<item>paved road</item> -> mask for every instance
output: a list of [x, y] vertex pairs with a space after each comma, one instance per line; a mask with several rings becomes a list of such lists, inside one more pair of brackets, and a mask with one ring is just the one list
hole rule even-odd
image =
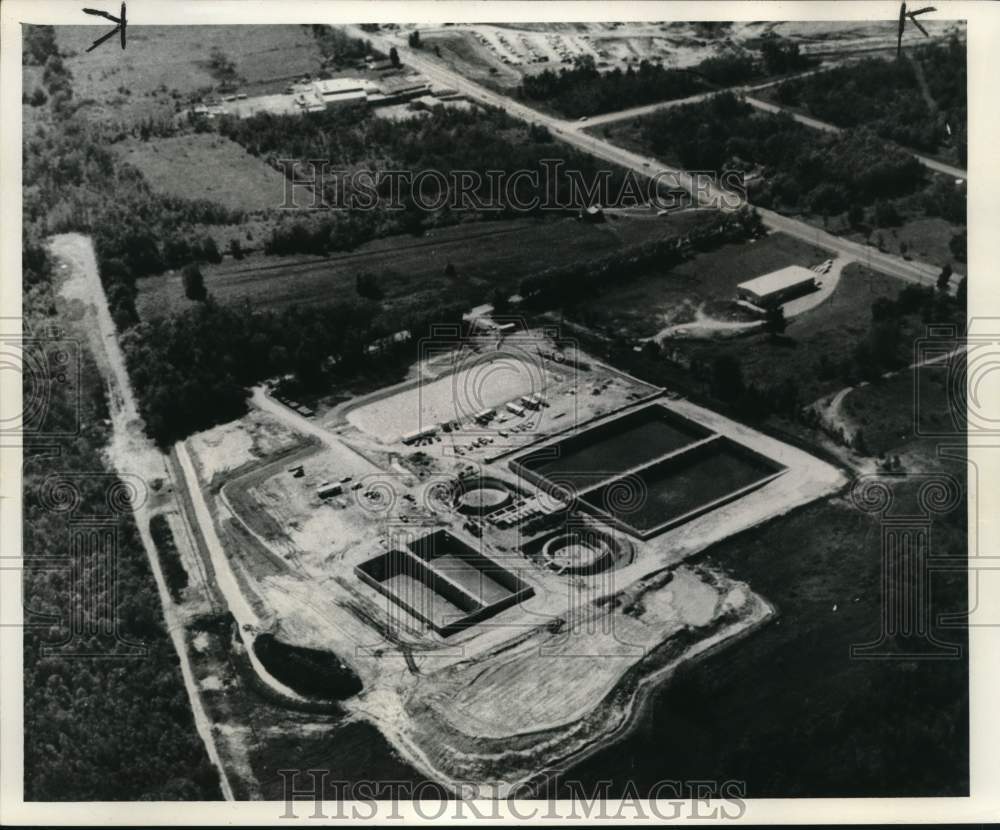
[[[755, 108], [772, 113], [787, 113], [796, 121], [811, 128], [834, 133], [842, 133], [842, 128], [826, 122], [794, 112], [786, 108], [747, 95], [744, 100]], [[968, 179], [968, 171], [916, 153], [904, 147], [900, 147], [925, 166], [935, 171], [955, 178]]]
[[[735, 209], [734, 195], [713, 185], [698, 187], [688, 173], [668, 166], [654, 158], [631, 152], [598, 137], [589, 135], [577, 128], [581, 125], [539, 112], [520, 102], [475, 83], [406, 46], [404, 41], [345, 27], [353, 36], [369, 39], [375, 47], [387, 53], [391, 47], [395, 47], [405, 63], [424, 75], [436, 85], [454, 89], [470, 98], [500, 109], [527, 122], [547, 126], [556, 138], [600, 158], [647, 176], [660, 176], [665, 184], [676, 184], [692, 193], [699, 207], [721, 206], [725, 209]], [[766, 226], [839, 254], [855, 258], [875, 269], [910, 282], [933, 285], [939, 272], [936, 267], [883, 253], [874, 248], [834, 236], [805, 222], [764, 209], [758, 209]]]
[[730, 87], [725, 90], [714, 89], [681, 99], [670, 100], [589, 117], [586, 122], [566, 122], [567, 128], [584, 129], [594, 126], [646, 115], [659, 110], [702, 101], [721, 91], [730, 91], [738, 95], [744, 95], [749, 92], [768, 88], [792, 79], [796, 79], [827, 71], [848, 61], [834, 61], [817, 68], [756, 84]]

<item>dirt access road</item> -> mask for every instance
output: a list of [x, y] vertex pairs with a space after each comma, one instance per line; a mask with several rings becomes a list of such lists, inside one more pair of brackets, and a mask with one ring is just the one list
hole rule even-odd
[[[112, 423], [112, 442], [107, 449], [109, 461], [116, 472], [128, 481], [137, 475], [148, 487], [155, 479], [170, 482], [169, 466], [164, 456], [145, 436], [114, 325], [107, 304], [91, 239], [79, 234], [62, 234], [50, 239], [50, 248], [54, 257], [65, 266], [65, 279], [60, 289], [60, 296], [68, 302], [79, 301], [87, 309], [78, 327], [87, 334], [88, 346], [105, 380]], [[234, 800], [233, 792], [215, 742], [211, 722], [207, 716], [193, 672], [184, 637], [184, 625], [173, 604], [160, 565], [158, 552], [149, 531], [149, 522], [152, 514], [145, 499], [137, 499], [133, 509], [134, 517], [158, 590], [166, 626], [175, 649], [197, 729], [210, 759], [218, 771], [221, 791], [225, 800]], [[160, 501], [157, 513], [165, 503]]]

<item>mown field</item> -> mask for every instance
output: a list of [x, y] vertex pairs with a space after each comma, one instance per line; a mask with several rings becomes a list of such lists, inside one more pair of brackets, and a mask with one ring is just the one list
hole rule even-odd
[[737, 284], [792, 264], [811, 267], [829, 258], [828, 252], [783, 234], [772, 234], [753, 243], [726, 244], [713, 251], [698, 254], [674, 267], [652, 272], [622, 288], [611, 289], [597, 297], [586, 299], [574, 305], [572, 316], [591, 327], [638, 339], [652, 336], [665, 326], [690, 321], [698, 307], [711, 303], [725, 303], [734, 299]]
[[260, 84], [318, 71], [322, 55], [308, 26], [293, 25], [191, 26], [128, 26], [128, 49], [123, 51], [112, 42], [89, 53], [85, 51], [91, 43], [112, 28], [108, 26], [60, 26], [56, 30], [59, 47], [67, 56], [66, 63], [73, 75], [75, 98], [94, 101], [87, 114], [92, 118], [135, 119], [173, 115], [177, 105], [194, 93], [216, 87], [218, 82], [210, 67], [211, 54], [216, 48], [234, 63], [236, 77], [241, 83]]
[[[616, 218], [602, 224], [586, 224], [572, 218], [474, 222], [431, 230], [419, 236], [403, 235], [372, 241], [351, 252], [324, 257], [254, 255], [239, 261], [227, 258], [221, 264], [203, 267], [207, 291], [221, 304], [275, 309], [295, 305], [358, 299], [356, 279], [359, 274], [374, 274], [386, 310], [404, 313], [409, 309], [426, 308], [463, 299], [472, 305], [489, 300], [495, 287], [516, 292], [520, 280], [527, 274], [570, 261], [601, 256], [627, 246], [676, 234], [712, 216], [704, 213], [691, 213], [651, 220]], [[193, 304], [185, 297], [179, 273], [169, 273], [140, 280], [137, 308], [142, 318], [179, 311]], [[444, 272], [450, 262], [457, 275], [449, 279]]]
[[130, 140], [114, 145], [114, 149], [124, 161], [138, 168], [154, 189], [167, 195], [187, 199], [207, 199], [231, 209], [249, 212], [274, 210], [282, 203], [285, 184], [283, 175], [227, 138], [211, 133], [196, 133], [146, 141]]

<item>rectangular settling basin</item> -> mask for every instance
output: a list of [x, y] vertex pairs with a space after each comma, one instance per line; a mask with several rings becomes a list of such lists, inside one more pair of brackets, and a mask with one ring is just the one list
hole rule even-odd
[[655, 462], [641, 469], [594, 488], [582, 494], [581, 499], [586, 506], [633, 534], [645, 538], [677, 526], [763, 486], [784, 471], [784, 466], [725, 437], [719, 436], [713, 440]]
[[565, 485], [572, 485], [578, 492], [610, 479], [624, 472], [709, 437], [712, 431], [662, 406], [654, 404], [584, 430], [554, 443], [539, 448], [511, 462], [512, 469], [535, 482], [552, 484], [553, 478]]
[[403, 549], [382, 554], [357, 566], [354, 570], [360, 579], [430, 626], [440, 635], [448, 636], [490, 617], [532, 596], [534, 590], [514, 574], [444, 530], [438, 530], [410, 543]]

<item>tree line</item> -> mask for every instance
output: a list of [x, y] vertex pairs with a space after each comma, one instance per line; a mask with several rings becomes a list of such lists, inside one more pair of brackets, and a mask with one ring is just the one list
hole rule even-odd
[[[75, 364], [66, 382], [46, 383], [47, 402], [32, 438], [29, 434], [24, 446], [23, 593], [25, 611], [23, 680], [24, 688], [24, 797], [30, 801], [213, 800], [221, 798], [218, 776], [197, 733], [172, 643], [160, 617], [158, 592], [132, 516], [128, 511], [112, 514], [115, 545], [102, 551], [115, 557], [114, 583], [109, 585], [101, 548], [76, 560], [77, 574], [69, 578], [74, 518], [109, 514], [109, 490], [121, 484], [106, 465], [103, 451], [110, 439], [105, 386], [89, 353], [82, 352], [78, 383]], [[25, 330], [49, 334], [25, 342], [34, 363], [56, 367], [67, 333], [56, 315], [55, 274], [49, 256], [31, 226], [24, 226], [28, 246], [23, 257]], [[57, 509], [50, 494], [52, 477], [68, 482], [78, 500], [72, 511]], [[102, 621], [95, 616], [105, 602], [112, 611], [115, 636], [94, 633]], [[91, 634], [73, 635], [75, 609]], [[32, 376], [25, 374], [25, 399], [43, 390], [30, 388]], [[74, 649], [99, 654], [88, 659], [72, 655]]]
[[[328, 161], [330, 172], [322, 177], [318, 203], [334, 208], [372, 197], [347, 178], [331, 171], [362, 170], [379, 172], [398, 171], [413, 178], [428, 170], [432, 174], [419, 179], [419, 199], [403, 179], [382, 174], [377, 181], [366, 179], [364, 187], [374, 186], [374, 202], [369, 209], [299, 211], [296, 216], [275, 226], [265, 241], [265, 252], [275, 254], [320, 254], [351, 249], [370, 239], [401, 233], [418, 233], [427, 227], [454, 223], [468, 218], [495, 219], [527, 213], [519, 207], [545, 196], [544, 183], [551, 181], [553, 201], [579, 207], [580, 197], [565, 171], [576, 171], [586, 184], [609, 172], [608, 191], [618, 192], [626, 174], [621, 168], [611, 167], [580, 151], [560, 146], [561, 173], [549, 175], [554, 154], [551, 134], [543, 127], [523, 124], [495, 108], [464, 110], [441, 106], [402, 122], [380, 118], [364, 108], [278, 116], [261, 112], [246, 120], [227, 116], [219, 120], [219, 131], [287, 175], [314, 176], [316, 168], [296, 169], [282, 160]], [[510, 178], [499, 185], [489, 171], [526, 171], [526, 175]], [[473, 186], [463, 189], [461, 176], [470, 175]], [[312, 204], [309, 194], [299, 194], [304, 204]]]
[[748, 172], [763, 172], [760, 178], [747, 181], [750, 198], [760, 206], [809, 211], [828, 216], [844, 212], [853, 204], [868, 205], [921, 191], [928, 181], [926, 169], [909, 153], [887, 144], [869, 129], [860, 128], [836, 134], [821, 133], [796, 122], [789, 114], [763, 114], [728, 91], [702, 102], [684, 105], [653, 114], [643, 120], [642, 135], [654, 152], [686, 168], [696, 170], [742, 169]]
[[580, 55], [571, 68], [547, 69], [540, 73], [524, 77], [518, 89], [519, 96], [526, 101], [543, 102], [567, 117], [583, 117], [681, 98], [723, 87], [741, 84], [768, 76], [803, 70], [816, 64], [816, 60], [800, 54], [798, 44], [772, 37], [763, 42], [759, 57], [747, 52], [730, 52], [707, 58], [690, 68], [670, 68], [643, 59], [635, 68], [631, 63], [623, 70], [618, 67], [602, 73], [592, 55]]
[[[802, 109], [822, 120], [844, 127], [868, 126], [884, 139], [926, 152], [938, 152], [950, 146], [955, 148], [960, 163], [965, 164], [967, 107], [966, 98], [966, 50], [964, 44], [953, 36], [946, 44], [927, 44], [908, 51], [902, 59], [869, 58], [808, 76], [787, 81], [777, 87], [775, 93], [778, 103]], [[926, 83], [930, 101], [926, 100], [921, 80]]]

